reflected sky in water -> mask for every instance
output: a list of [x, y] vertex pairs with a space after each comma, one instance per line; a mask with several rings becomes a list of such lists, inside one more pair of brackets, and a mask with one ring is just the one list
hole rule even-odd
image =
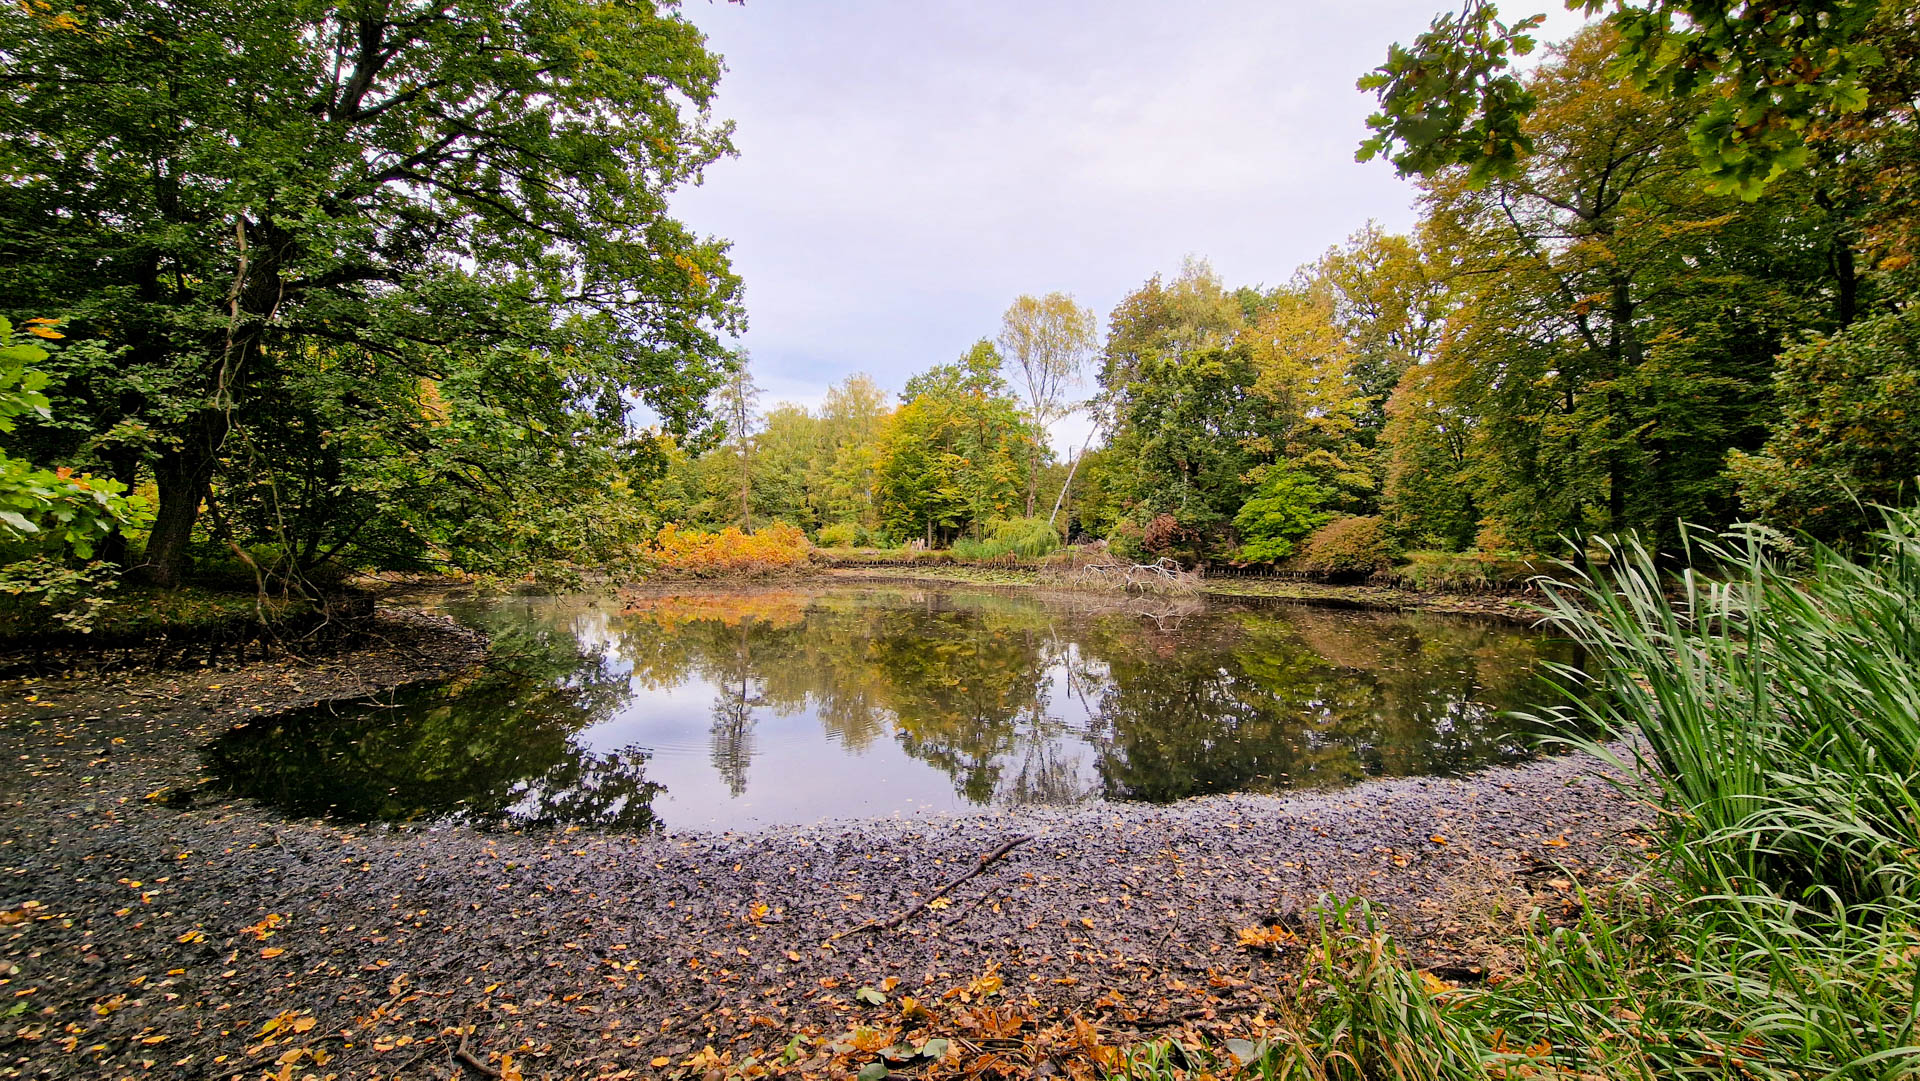
[[808, 587], [601, 598], [573, 596], [450, 602], [448, 612], [494, 635], [493, 662], [446, 685], [412, 688], [377, 702], [291, 714], [238, 729], [208, 747], [209, 762], [230, 789], [299, 812], [357, 819], [502, 821], [523, 826], [725, 829], [1001, 805], [1065, 804], [1097, 799], [1164, 802], [1207, 793], [1335, 786], [1370, 776], [1451, 773], [1528, 755], [1533, 735], [1504, 711], [1547, 706], [1555, 695], [1541, 676], [1542, 660], [1567, 660], [1565, 646], [1512, 626], [1427, 615], [1028, 595], [956, 588]]

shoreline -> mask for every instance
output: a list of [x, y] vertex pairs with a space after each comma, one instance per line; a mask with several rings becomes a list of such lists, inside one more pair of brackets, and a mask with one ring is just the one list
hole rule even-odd
[[[348, 1076], [443, 1077], [457, 1046], [497, 1069], [508, 1052], [530, 1078], [691, 1062], [708, 1046], [738, 1056], [811, 1031], [829, 1038], [859, 1025], [950, 1029], [989, 1006], [1055, 1019], [1078, 1015], [1112, 1039], [1244, 1019], [1299, 966], [1299, 948], [1249, 949], [1237, 930], [1300, 919], [1321, 895], [1366, 896], [1423, 964], [1470, 977], [1500, 971], [1513, 911], [1573, 909], [1578, 885], [1602, 882], [1637, 867], [1640, 809], [1610, 786], [1591, 759], [1552, 758], [1460, 777], [1376, 780], [1325, 792], [1208, 796], [1168, 805], [1112, 804], [832, 822], [728, 834], [481, 831], [470, 827], [399, 828], [289, 818], [198, 785], [197, 746], [239, 720], [455, 672], [479, 659], [478, 637], [423, 613], [383, 609], [380, 640], [322, 657], [16, 682], [0, 711], [0, 744], [19, 766], [1, 781], [0, 999], [29, 1003], [0, 1030], [0, 1077], [257, 1076], [287, 1062]], [[857, 930], [899, 915], [1015, 836], [1032, 838], [893, 930]], [[901, 995], [929, 1005], [925, 1022], [902, 1018]], [[886, 986], [887, 1006], [867, 1005], [853, 991]]]
[[[1468, 594], [1458, 593], [1426, 593], [1364, 585], [1345, 585], [1276, 579], [1223, 579], [1203, 580], [1198, 597], [1220, 600], [1297, 604], [1358, 610], [1387, 611], [1416, 611], [1497, 619], [1531, 625], [1539, 619], [1530, 601], [1519, 595], [1507, 593]], [[891, 569], [869, 568], [834, 568], [830, 566], [799, 576], [794, 580], [937, 582], [965, 585], [996, 586], [1099, 596], [1122, 595], [1070, 589], [1041, 582], [1032, 571], [960, 566]]]

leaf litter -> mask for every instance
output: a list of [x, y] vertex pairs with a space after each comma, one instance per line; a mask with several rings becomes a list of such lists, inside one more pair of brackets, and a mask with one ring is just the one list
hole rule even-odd
[[1255, 1047], [1280, 1024], [1270, 995], [1294, 980], [1313, 927], [1303, 913], [1322, 893], [1368, 896], [1432, 972], [1484, 977], [1501, 963], [1484, 913], [1505, 903], [1577, 906], [1577, 889], [1639, 851], [1636, 809], [1584, 763], [1557, 759], [1462, 780], [1402, 780], [1292, 797], [1218, 796], [1167, 806], [1103, 805], [824, 825], [747, 834], [611, 834], [369, 826], [285, 818], [205, 788], [194, 749], [240, 720], [466, 669], [480, 645], [424, 617], [390, 614], [378, 640], [333, 654], [172, 670], [31, 679], [0, 699], [0, 743], [16, 767], [0, 779], [0, 1078], [294, 1078], [959, 1077], [1095, 1076], [1143, 1037]]

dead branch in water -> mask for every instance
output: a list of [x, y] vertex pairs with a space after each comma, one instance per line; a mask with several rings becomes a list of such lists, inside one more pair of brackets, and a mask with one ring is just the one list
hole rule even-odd
[[1066, 583], [1076, 588], [1139, 594], [1192, 595], [1201, 592], [1201, 579], [1199, 573], [1182, 569], [1177, 562], [1165, 558], [1151, 563], [1141, 563], [1104, 559], [1070, 568], [1060, 568]]

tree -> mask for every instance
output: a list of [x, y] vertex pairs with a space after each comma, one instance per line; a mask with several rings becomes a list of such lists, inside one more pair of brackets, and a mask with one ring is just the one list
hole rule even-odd
[[881, 521], [898, 536], [920, 536], [930, 546], [940, 538], [1017, 512], [1022, 477], [1027, 474], [1030, 460], [1040, 452], [1037, 434], [1000, 375], [1001, 358], [984, 338], [956, 363], [937, 366], [910, 379], [902, 396], [906, 403], [890, 417], [883, 436], [878, 482]]
[[1320, 481], [1329, 497], [1338, 497], [1351, 509], [1371, 509], [1377, 497], [1377, 484], [1370, 467], [1367, 450], [1358, 440], [1359, 426], [1370, 405], [1351, 374], [1352, 354], [1346, 338], [1336, 326], [1333, 299], [1326, 291], [1276, 290], [1266, 298], [1265, 309], [1242, 336], [1258, 374], [1252, 389], [1266, 407], [1261, 434], [1248, 447], [1267, 459], [1279, 461]]
[[1275, 562], [1292, 554], [1297, 541], [1333, 517], [1322, 509], [1330, 495], [1301, 472], [1281, 466], [1267, 468], [1257, 489], [1236, 514], [1235, 523], [1243, 540], [1238, 556], [1248, 562]]
[[[1762, 4], [1717, 0], [1615, 0], [1607, 19], [1615, 62], [1609, 69], [1655, 99], [1688, 102], [1688, 142], [1711, 191], [1756, 199], [1771, 181], [1810, 162], [1809, 125], [1863, 109], [1868, 99], [1862, 77], [1881, 57], [1867, 37], [1881, 0], [1805, 0]], [[1483, 0], [1466, 0], [1461, 13], [1440, 15], [1410, 48], [1395, 44], [1383, 65], [1360, 80], [1360, 88], [1377, 92], [1382, 108], [1367, 123], [1376, 133], [1361, 145], [1359, 160], [1387, 155], [1403, 175], [1430, 175], [1460, 164], [1475, 182], [1513, 173], [1534, 145], [1527, 119], [1538, 100], [1512, 68], [1514, 58], [1531, 53], [1542, 15], [1502, 24], [1496, 8]], [[1565, 8], [1593, 15], [1609, 6], [1605, 0], [1567, 0]]]
[[885, 392], [868, 376], [856, 373], [828, 390], [821, 414], [826, 455], [816, 466], [810, 481], [821, 520], [827, 523], [853, 522], [870, 531], [879, 525], [876, 501], [877, 478], [880, 462], [880, 440], [888, 415]]
[[1192, 351], [1229, 344], [1247, 320], [1239, 299], [1228, 292], [1206, 261], [1188, 258], [1173, 281], [1164, 283], [1158, 274], [1121, 300], [1108, 318], [1109, 330], [1099, 375], [1104, 406], [1111, 408], [1113, 393], [1134, 380], [1138, 366], [1150, 356], [1180, 356]]
[[801, 406], [783, 402], [765, 414], [760, 432], [752, 440], [754, 466], [751, 484], [753, 506], [761, 521], [781, 521], [805, 529], [816, 529], [821, 520], [817, 508], [817, 495], [808, 482], [825, 452], [823, 422]]
[[718, 411], [725, 428], [727, 445], [733, 457], [741, 527], [744, 531], [751, 531], [752, 469], [754, 428], [759, 418], [755, 408], [761, 389], [752, 381], [749, 354], [742, 348], [735, 353], [733, 368], [718, 393]]
[[1371, 446], [1386, 421], [1386, 403], [1405, 371], [1431, 357], [1438, 345], [1445, 312], [1446, 285], [1429, 266], [1415, 239], [1387, 233], [1370, 223], [1301, 272], [1295, 288], [1313, 296], [1325, 296], [1332, 306], [1331, 319], [1345, 341], [1350, 376], [1358, 393], [1365, 397], [1364, 410], [1357, 418], [1356, 438]]
[[[668, 195], [729, 149], [728, 129], [706, 119], [721, 65], [671, 7], [560, 0], [412, 5], [386, 0], [350, 5], [273, 0], [241, 7], [114, 0], [71, 12], [19, 5], [0, 13], [0, 50], [11, 76], [0, 93], [0, 127], [17, 135], [9, 147], [0, 296], [69, 314], [87, 334], [125, 348], [115, 365], [59, 392], [92, 408], [93, 436], [139, 434], [110, 449], [116, 472], [152, 469], [160, 500], [145, 559], [155, 582], [178, 582], [202, 507], [226, 472], [279, 474], [255, 449], [287, 409], [338, 407], [354, 422], [431, 414], [422, 381], [457, 383], [478, 356], [467, 435], [490, 446], [544, 444], [547, 465], [588, 427], [604, 448], [618, 443], [630, 399], [641, 399], [676, 433], [696, 427], [724, 355], [715, 333], [738, 322], [737, 286], [719, 242], [697, 238], [665, 214]], [[302, 378], [356, 368], [359, 393], [298, 387]], [[496, 463], [470, 456], [447, 466], [499, 492]], [[515, 398], [509, 361], [535, 373], [544, 402]], [[581, 418], [556, 427], [540, 414], [553, 402]], [[426, 443], [440, 438], [426, 423], [405, 434]], [[312, 424], [313, 444], [322, 450], [332, 429]]]
[[1879, 521], [1871, 507], [1909, 505], [1920, 478], [1920, 324], [1920, 307], [1912, 307], [1860, 322], [1832, 336], [1804, 342], [1786, 352], [1775, 380], [1783, 416], [1759, 454], [1735, 454], [1732, 465], [1746, 509], [1765, 521], [1830, 541], [1861, 537]]
[[1812, 305], [1832, 283], [1805, 229], [1804, 196], [1783, 185], [1771, 198], [1748, 203], [1702, 190], [1685, 137], [1696, 103], [1648, 96], [1615, 81], [1608, 68], [1615, 44], [1604, 27], [1578, 35], [1526, 84], [1538, 103], [1528, 120], [1535, 150], [1513, 175], [1479, 184], [1462, 168], [1427, 181], [1430, 235], [1440, 263], [1456, 267], [1446, 334], [1434, 362], [1450, 370], [1429, 380], [1460, 396], [1447, 405], [1471, 413], [1470, 480], [1479, 509], [1521, 546], [1552, 548], [1564, 536], [1634, 527], [1672, 539], [1676, 520], [1724, 521], [1733, 508], [1722, 459], [1730, 447], [1754, 448], [1764, 436], [1765, 394], [1774, 346], [1791, 327], [1809, 325]]
[[[1029, 416], [1044, 435], [1052, 422], [1068, 414], [1067, 391], [1079, 381], [1081, 370], [1095, 349], [1097, 336], [1095, 314], [1077, 305], [1070, 295], [1055, 291], [1039, 298], [1022, 294], [1005, 312], [998, 342], [1002, 355], [1013, 361], [1019, 386], [1026, 396]], [[1034, 512], [1038, 458], [1030, 460], [1025, 515], [1030, 518]]]

